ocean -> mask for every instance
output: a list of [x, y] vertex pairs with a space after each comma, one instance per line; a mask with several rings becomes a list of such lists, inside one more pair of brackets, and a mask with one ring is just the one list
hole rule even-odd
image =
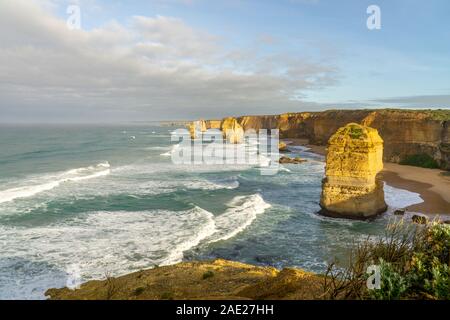
[[296, 165], [283, 165], [277, 174], [272, 176], [262, 175], [257, 165], [174, 165], [170, 156], [176, 145], [170, 138], [170, 134], [175, 128], [150, 125], [78, 126], [21, 126], [0, 126], [0, 299], [45, 299], [44, 293], [47, 288], [67, 286], [75, 277], [78, 282], [120, 275], [143, 269], [190, 260], [222, 258], [260, 265], [267, 265], [277, 267], [297, 267], [316, 272], [324, 272], [328, 262], [336, 258], [343, 260], [353, 242], [371, 235], [381, 235], [385, 226], [392, 217], [392, 210], [422, 201], [418, 194], [384, 185], [389, 209], [388, 213], [372, 222], [354, 221], [317, 216], [325, 159], [303, 147], [293, 147], [288, 155], [304, 157], [308, 162]]

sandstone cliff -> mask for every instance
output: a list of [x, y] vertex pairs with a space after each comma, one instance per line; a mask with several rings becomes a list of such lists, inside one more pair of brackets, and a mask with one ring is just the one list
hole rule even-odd
[[280, 271], [271, 267], [261, 267], [219, 259], [214, 261], [196, 262], [185, 262], [174, 265], [155, 268], [101, 281], [90, 281], [84, 284], [77, 290], [71, 290], [67, 288], [59, 289], [49, 289], [46, 293], [51, 299], [60, 300], [64, 299], [77, 300], [107, 300], [111, 299], [130, 300], [163, 300], [174, 299], [178, 300], [199, 299], [240, 299], [244, 300], [253, 299], [317, 299], [322, 293], [323, 277], [298, 269], [287, 268]]
[[449, 131], [450, 115], [450, 110], [419, 110], [373, 109], [371, 110], [332, 110], [321, 112], [286, 113], [280, 115], [244, 116], [236, 118], [244, 130], [251, 129], [280, 129], [280, 138], [301, 138], [308, 139], [310, 144], [325, 145], [331, 136], [341, 127], [349, 123], [358, 123], [377, 129], [384, 142], [384, 161], [397, 163], [411, 156], [424, 154], [435, 160], [442, 169], [450, 170], [450, 135]]
[[383, 183], [377, 175], [383, 168], [382, 156], [383, 152], [383, 142], [376, 129], [353, 123], [341, 128], [329, 139], [326, 160], [325, 177], [322, 183], [322, 192], [320, 204], [322, 209], [320, 213], [331, 216], [364, 219], [369, 218], [385, 211], [387, 207], [384, 200]]

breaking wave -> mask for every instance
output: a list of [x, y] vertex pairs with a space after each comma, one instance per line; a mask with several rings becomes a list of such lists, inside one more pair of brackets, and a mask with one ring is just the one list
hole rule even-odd
[[[110, 174], [110, 164], [107, 162], [103, 163], [100, 163], [95, 166], [91, 166], [83, 168], [72, 169], [62, 173], [53, 175], [47, 175], [42, 177], [29, 179], [25, 182], [31, 182], [31, 185], [22, 186], [0, 191], [0, 203], [9, 202], [21, 198], [26, 198], [31, 197], [39, 193], [53, 189], [66, 182], [76, 182], [101, 177]], [[47, 180], [47, 181], [39, 184], [34, 182]]]

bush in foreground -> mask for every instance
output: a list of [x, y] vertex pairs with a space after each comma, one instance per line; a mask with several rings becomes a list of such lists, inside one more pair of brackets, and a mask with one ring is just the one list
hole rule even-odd
[[[385, 235], [375, 240], [370, 238], [354, 246], [351, 252], [348, 266], [344, 268], [338, 268], [335, 263], [330, 264], [327, 270], [323, 286], [325, 299], [450, 299], [450, 226], [434, 222], [421, 226], [410, 224], [401, 220], [388, 226]], [[380, 289], [369, 289], [367, 285], [368, 274], [367, 268], [374, 265], [378, 266], [380, 273]]]

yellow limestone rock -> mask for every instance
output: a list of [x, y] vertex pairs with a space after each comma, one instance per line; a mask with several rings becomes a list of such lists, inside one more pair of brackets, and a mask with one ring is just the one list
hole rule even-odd
[[195, 139], [200, 137], [201, 133], [206, 131], [207, 130], [207, 126], [205, 121], [203, 120], [197, 120], [199, 121], [194, 121], [189, 124], [188, 126], [191, 138], [191, 139]]
[[227, 141], [227, 142], [235, 144], [242, 143], [244, 139], [244, 130], [243, 128], [238, 122], [235, 118], [231, 117], [227, 118], [225, 118], [222, 122], [221, 127], [224, 137]]
[[387, 207], [384, 199], [383, 182], [379, 179], [378, 174], [383, 168], [383, 142], [376, 129], [354, 123], [350, 123], [340, 129], [329, 139], [327, 151], [325, 177], [322, 183], [322, 192], [320, 204], [322, 214], [337, 217], [360, 219], [367, 219], [386, 211]]
[[281, 140], [278, 144], [279, 151], [288, 151], [287, 146], [288, 145], [284, 142], [282, 141]]

